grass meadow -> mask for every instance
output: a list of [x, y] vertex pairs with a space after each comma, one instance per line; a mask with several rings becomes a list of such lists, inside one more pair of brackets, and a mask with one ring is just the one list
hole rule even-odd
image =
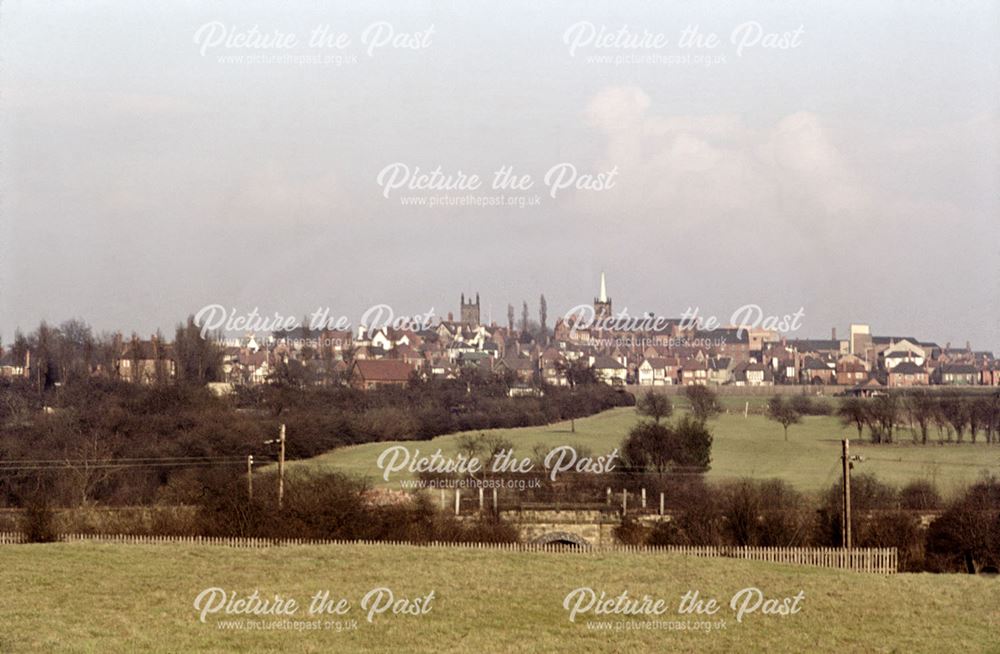
[[[866, 460], [855, 464], [855, 473], [872, 473], [885, 482], [901, 486], [914, 478], [933, 481], [946, 498], [985, 473], [1000, 474], [1000, 447], [983, 444], [936, 444], [937, 433], [932, 433], [933, 444], [922, 446], [914, 444], [908, 430], [900, 430], [896, 444], [876, 446], [857, 438], [856, 428], [842, 426], [835, 416], [805, 416], [801, 424], [790, 426], [786, 442], [781, 426], [752, 411], [759, 410], [766, 398], [745, 398], [751, 402], [751, 414], [744, 418], [744, 398], [726, 398], [727, 412], [709, 421], [714, 435], [711, 469], [706, 478], [717, 480], [743, 477], [784, 479], [800, 490], [810, 492], [827, 488], [838, 480], [840, 472], [841, 439], [852, 438], [852, 453], [864, 456]], [[577, 421], [575, 434], [568, 422], [526, 428], [487, 430], [510, 440], [518, 456], [530, 456], [537, 444], [547, 449], [566, 444], [588, 449], [594, 455], [606, 454], [621, 443], [629, 429], [639, 418], [634, 408], [617, 408]], [[403, 442], [393, 441], [359, 445], [337, 449], [314, 458], [292, 463], [290, 470], [302, 467], [341, 471], [368, 477], [377, 485], [390, 486], [410, 477], [403, 472], [395, 473], [387, 484], [376, 464], [379, 455], [386, 447]], [[456, 454], [459, 434], [450, 434], [427, 441], [404, 442], [409, 448], [428, 455], [440, 448], [444, 454]]]
[[[538, 553], [384, 546], [292, 546], [251, 551], [204, 545], [109, 545], [78, 543], [0, 546], [0, 568], [5, 592], [0, 595], [0, 652], [345, 652], [484, 652], [775, 652], [1000, 652], [1000, 579], [960, 575], [903, 574], [885, 577], [840, 571], [721, 559], [693, 559], [671, 554], [587, 553]], [[240, 617], [209, 614], [203, 624], [194, 606], [195, 597], [211, 586], [246, 595], [258, 589], [262, 597], [294, 597], [302, 606], [292, 619], [303, 623], [320, 619], [307, 615], [308, 599], [321, 590], [351, 602], [348, 614], [321, 618], [331, 629], [222, 629], [219, 622]], [[658, 621], [708, 622], [708, 618], [676, 615], [680, 595], [696, 589], [702, 599], [718, 599], [722, 608], [711, 618], [712, 630], [628, 629], [650, 617], [578, 615], [571, 623], [562, 601], [571, 590], [581, 587], [639, 599], [645, 594], [666, 601], [667, 612]], [[798, 614], [784, 616], [749, 613], [739, 623], [729, 605], [732, 595], [747, 587], [758, 587], [769, 600], [804, 594]], [[359, 601], [369, 590], [387, 586], [396, 598], [435, 595], [424, 615], [375, 615], [369, 624]]]

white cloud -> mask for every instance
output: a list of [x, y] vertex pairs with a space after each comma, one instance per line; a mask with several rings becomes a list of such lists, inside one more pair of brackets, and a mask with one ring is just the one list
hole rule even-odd
[[793, 113], [764, 128], [751, 127], [739, 115], [725, 114], [690, 116], [658, 113], [646, 93], [635, 87], [608, 87], [594, 96], [584, 111], [587, 124], [605, 133], [606, 149], [599, 167], [619, 166], [621, 182], [615, 192], [596, 198], [586, 198], [587, 205], [601, 212], [614, 205], [668, 210], [678, 224], [695, 215], [702, 222], [721, 212], [740, 211], [777, 224], [790, 221], [863, 218], [871, 201], [871, 193], [836, 145], [836, 139], [819, 115], [806, 112]]

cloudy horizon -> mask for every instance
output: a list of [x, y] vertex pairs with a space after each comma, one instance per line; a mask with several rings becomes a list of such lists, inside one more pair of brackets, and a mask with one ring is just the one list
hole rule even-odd
[[[874, 333], [1000, 351], [1000, 48], [994, 37], [1000, 9], [986, 1], [951, 8], [933, 3], [828, 4], [812, 8], [638, 4], [628, 9], [609, 2], [549, 7], [471, 3], [451, 12], [430, 2], [373, 4], [360, 8], [310, 6], [293, 17], [261, 3], [171, 7], [109, 3], [56, 9], [26, 1], [0, 6], [0, 336], [9, 344], [15, 331], [79, 316], [100, 330], [170, 333], [177, 322], [208, 304], [301, 317], [321, 307], [356, 318], [370, 305], [386, 303], [399, 313], [458, 313], [459, 294], [481, 294], [483, 319], [504, 323], [507, 303], [536, 312], [540, 293], [549, 301], [549, 324], [570, 307], [593, 300], [604, 270], [615, 309], [677, 317], [690, 306], [725, 320], [740, 306], [756, 303], [768, 314], [805, 313], [800, 337], [845, 336], [850, 322], [870, 324]], [[491, 179], [504, 166], [531, 177], [538, 205], [519, 207], [405, 205], [407, 196], [439, 196], [439, 191], [385, 190], [378, 173], [395, 164]], [[279, 51], [208, 43], [213, 23], [232, 37], [250, 32], [296, 34], [299, 43]], [[565, 162], [584, 175], [616, 174], [604, 190], [570, 187], [551, 197], [545, 173]], [[321, 49], [328, 62], [228, 60], [256, 54], [314, 56], [306, 41], [317, 30], [345, 35], [341, 47]], [[627, 32], [606, 47], [573, 44], [573, 26]], [[694, 24], [701, 35], [718, 34], [717, 48], [681, 47], [678, 36]], [[773, 45], [738, 43], [750, 24], [776, 35]], [[663, 47], [630, 47], [627, 34], [652, 42], [662, 33]], [[385, 45], [372, 45], [373, 28], [393, 31]]]

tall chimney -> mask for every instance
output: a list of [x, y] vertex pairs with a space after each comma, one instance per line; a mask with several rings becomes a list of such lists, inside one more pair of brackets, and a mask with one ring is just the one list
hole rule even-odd
[[832, 327], [831, 332], [831, 340], [835, 341], [837, 340], [837, 336], [836, 327]]

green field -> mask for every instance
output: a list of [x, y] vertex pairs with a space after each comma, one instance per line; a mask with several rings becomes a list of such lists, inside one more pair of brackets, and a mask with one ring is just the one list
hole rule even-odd
[[[843, 427], [836, 418], [823, 416], [803, 417], [803, 423], [790, 427], [786, 443], [781, 426], [760, 415], [743, 416], [742, 411], [731, 409], [709, 423], [714, 435], [710, 479], [726, 479], [742, 477], [766, 478], [779, 477], [805, 491], [824, 489], [836, 482], [840, 473], [841, 439], [852, 438], [852, 454], [863, 455], [867, 459], [855, 465], [855, 473], [870, 472], [889, 483], [900, 485], [914, 479], [925, 479], [935, 482], [942, 493], [948, 496], [986, 472], [1000, 474], [1000, 447], [977, 444], [914, 445], [906, 431], [900, 432], [899, 444], [874, 446], [858, 440], [854, 427]], [[541, 443], [546, 449], [567, 444], [588, 449], [595, 455], [605, 454], [620, 444], [628, 430], [639, 418], [633, 408], [619, 408], [576, 421], [576, 433], [571, 433], [569, 422], [536, 427], [489, 430], [511, 441], [519, 456], [530, 456], [534, 447]], [[386, 485], [376, 464], [379, 453], [400, 441], [347, 446], [292, 465], [329, 470], [338, 470], [369, 477], [380, 485]], [[428, 455], [440, 448], [444, 454], [456, 454], [458, 434], [451, 434], [428, 441], [403, 443]], [[401, 472], [394, 474], [389, 486], [408, 476]], [[743, 400], [732, 400], [741, 407]]]
[[[508, 552], [380, 546], [305, 546], [247, 550], [210, 546], [55, 544], [0, 546], [0, 563], [5, 592], [0, 595], [0, 652], [484, 652], [730, 652], [753, 651], [784, 652], [973, 652], [1000, 651], [1000, 580], [962, 575], [900, 575], [885, 577], [830, 570], [721, 559], [690, 559], [680, 555], [608, 553], [597, 554]], [[357, 629], [296, 631], [292, 629], [223, 630], [218, 622], [242, 617], [210, 614], [202, 624], [194, 607], [195, 597], [212, 586], [246, 595], [258, 588], [262, 597], [294, 597], [303, 606], [290, 619], [306, 623], [309, 597], [322, 590], [351, 602], [349, 613], [324, 620], [357, 621]], [[568, 592], [581, 587], [639, 598], [645, 594], [667, 601], [667, 612], [656, 620], [705, 621], [704, 617], [676, 616], [677, 600], [689, 590], [720, 601], [721, 610], [710, 619], [725, 621], [725, 628], [683, 632], [664, 628], [621, 631], [597, 630], [587, 622], [651, 620], [642, 616], [580, 614], [572, 624], [562, 604]], [[792, 597], [804, 591], [799, 613], [784, 616], [751, 613], [738, 623], [728, 601], [746, 587], [758, 587], [766, 597]], [[425, 615], [375, 615], [369, 624], [360, 598], [376, 587], [389, 587], [396, 598], [435, 595]]]

